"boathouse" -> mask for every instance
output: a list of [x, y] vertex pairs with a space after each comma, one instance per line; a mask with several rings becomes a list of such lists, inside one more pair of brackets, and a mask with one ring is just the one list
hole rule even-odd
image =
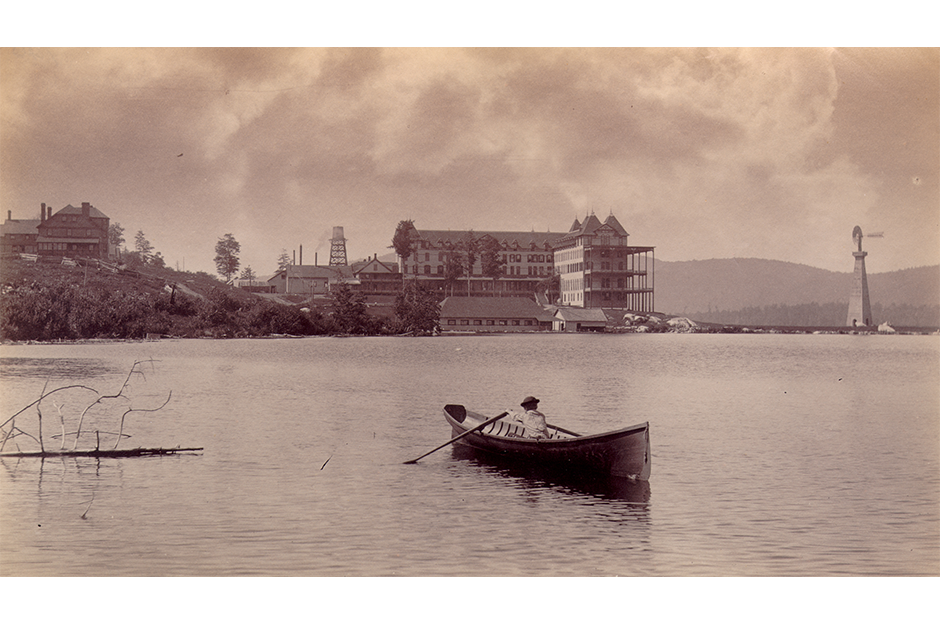
[[458, 296], [445, 298], [441, 305], [440, 324], [442, 331], [522, 332], [530, 331], [548, 331], [552, 329], [553, 316], [532, 300], [525, 297], [462, 297]]
[[564, 307], [558, 309], [553, 318], [553, 330], [563, 332], [583, 332], [590, 331], [601, 332], [605, 331], [607, 324], [607, 317], [602, 309], [594, 308], [584, 308]]

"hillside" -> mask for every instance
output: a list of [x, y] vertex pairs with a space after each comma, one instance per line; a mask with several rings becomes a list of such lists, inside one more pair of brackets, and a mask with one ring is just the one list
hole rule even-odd
[[331, 331], [329, 320], [317, 311], [304, 312], [294, 307], [269, 302], [227, 285], [205, 273], [190, 273], [144, 265], [138, 270], [126, 270], [89, 263], [85, 265], [66, 265], [55, 262], [30, 262], [22, 259], [2, 258], [2, 295], [0, 302], [0, 340], [69, 340], [99, 338], [110, 339], [141, 338], [152, 335], [166, 335], [182, 337], [217, 337], [283, 334], [317, 334]]
[[[674, 262], [656, 261], [655, 270], [656, 309], [669, 314], [690, 315], [711, 310], [739, 310], [751, 307], [814, 304], [848, 304], [854, 274], [833, 272], [793, 263], [759, 259], [717, 259], [700, 261]], [[868, 275], [871, 305], [887, 308], [894, 306], [940, 306], [940, 266], [907, 269], [893, 272]]]

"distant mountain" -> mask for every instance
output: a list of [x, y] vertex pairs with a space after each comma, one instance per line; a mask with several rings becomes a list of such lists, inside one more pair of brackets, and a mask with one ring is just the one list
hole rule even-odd
[[[712, 260], [677, 262], [657, 261], [655, 265], [655, 307], [659, 311], [671, 314], [684, 315], [721, 310], [730, 311], [771, 306], [794, 306], [806, 304], [848, 304], [853, 278], [853, 273], [839, 273], [793, 263], [760, 259], [716, 259]], [[919, 307], [940, 307], [940, 265], [868, 275], [871, 304], [885, 309], [902, 306]]]

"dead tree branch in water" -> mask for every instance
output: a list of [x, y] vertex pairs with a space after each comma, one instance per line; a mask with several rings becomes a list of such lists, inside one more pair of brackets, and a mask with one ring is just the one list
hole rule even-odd
[[[48, 390], [48, 379], [44, 386], [39, 398], [17, 412], [0, 425], [1, 438], [0, 453], [8, 441], [21, 436], [26, 436], [38, 443], [39, 451], [20, 451], [18, 443], [16, 453], [4, 453], [3, 456], [29, 457], [74, 456], [107, 457], [131, 457], [145, 455], [162, 455], [183, 452], [201, 451], [202, 448], [183, 448], [177, 447], [172, 449], [158, 448], [124, 450], [118, 451], [117, 448], [122, 438], [131, 437], [123, 432], [126, 416], [133, 412], [155, 412], [164, 408], [171, 400], [172, 390], [160, 406], [152, 408], [140, 408], [130, 407], [124, 411], [120, 418], [119, 430], [116, 434], [98, 429], [94, 431], [96, 439], [94, 450], [77, 450], [78, 441], [81, 436], [85, 417], [94, 406], [101, 404], [104, 400], [123, 398], [129, 401], [130, 397], [125, 393], [134, 374], [144, 375], [141, 367], [143, 360], [134, 362], [118, 391], [113, 394], [103, 395], [93, 388], [83, 385], [75, 384]], [[83, 409], [78, 419], [78, 425], [74, 433], [68, 433], [61, 406], [54, 402], [60, 420], [61, 434], [53, 435], [53, 439], [61, 437], [60, 451], [47, 451], [44, 446], [41, 401], [54, 394], [69, 389], [80, 389], [94, 392], [99, 396], [92, 403]], [[38, 437], [17, 426], [15, 419], [32, 406], [36, 406], [38, 422]], [[117, 436], [113, 449], [101, 450], [100, 433]], [[75, 440], [71, 451], [65, 451], [65, 437], [74, 434]]]
[[135, 361], [132, 366], [119, 391], [113, 395], [100, 395], [92, 404], [85, 408], [81, 415], [76, 432], [76, 437], [73, 446], [74, 451], [77, 447], [85, 415], [93, 407], [106, 399], [116, 399], [122, 396], [129, 383], [131, 378], [135, 373], [140, 374], [144, 374], [138, 368], [142, 361]]

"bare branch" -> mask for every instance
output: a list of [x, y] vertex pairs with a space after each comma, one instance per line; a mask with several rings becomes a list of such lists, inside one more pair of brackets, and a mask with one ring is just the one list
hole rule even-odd
[[73, 447], [74, 451], [77, 447], [78, 442], [81, 434], [81, 430], [85, 416], [90, 409], [105, 399], [115, 399], [121, 397], [129, 382], [135, 372], [141, 373], [137, 370], [142, 361], [135, 360], [124, 381], [119, 391], [113, 395], [100, 395], [92, 404], [85, 408], [80, 417], [76, 433], [76, 438]]
[[[39, 443], [41, 451], [45, 452], [42, 436], [42, 420], [41, 405], [41, 401], [36, 404], [38, 419]], [[48, 378], [45, 383], [42, 391], [41, 396], [45, 394], [45, 391], [48, 385]]]
[[44, 394], [37, 400], [25, 406], [1, 424], [0, 427], [4, 427], [16, 418], [16, 417], [54, 393], [70, 389], [82, 389], [91, 391], [98, 394], [98, 391], [90, 387], [82, 385], [70, 385], [54, 389]]
[[122, 415], [117, 439], [115, 443], [114, 449], [116, 449], [121, 439], [123, 432], [123, 426], [126, 415], [132, 412], [154, 412], [163, 408], [170, 401], [172, 394], [172, 389], [163, 404], [156, 408], [150, 409], [129, 409]]
[[92, 499], [89, 501], [88, 506], [85, 511], [80, 517], [82, 518], [80, 519], [86, 519], [86, 516], [94, 500], [94, 492], [92, 495]]

